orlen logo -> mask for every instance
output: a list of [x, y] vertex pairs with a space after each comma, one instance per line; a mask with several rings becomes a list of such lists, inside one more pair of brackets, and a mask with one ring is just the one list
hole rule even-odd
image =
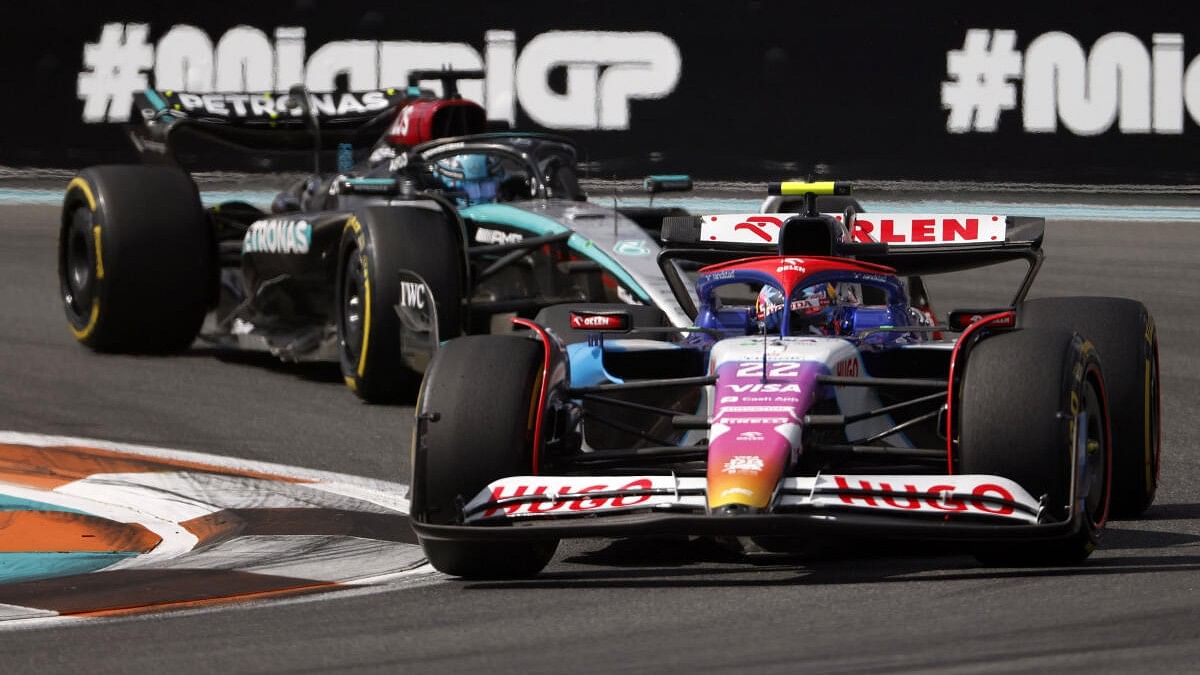
[[1001, 240], [1004, 233], [1003, 224], [998, 216], [989, 216], [990, 221], [981, 229], [980, 217], [955, 218], [951, 217], [895, 217], [865, 218], [860, 215], [854, 221], [851, 235], [854, 242], [867, 243], [876, 242], [894, 244], [930, 244], [963, 243]]
[[922, 492], [910, 483], [897, 490], [889, 483], [880, 481], [877, 486], [866, 480], [858, 480], [858, 487], [852, 487], [843, 476], [832, 476], [840, 491], [858, 490], [868, 492], [873, 491], [906, 493], [904, 497], [839, 494], [841, 502], [848, 505], [880, 506], [880, 501], [886, 506], [907, 510], [934, 510], [948, 512], [974, 511], [992, 515], [1011, 515], [1014, 510], [1011, 505], [994, 503], [984, 500], [997, 499], [1013, 503], [1014, 495], [1002, 486], [992, 483], [979, 484], [972, 490], [971, 498], [963, 500], [949, 498], [958, 489], [952, 484], [935, 485]]
[[599, 314], [571, 312], [569, 322], [571, 328], [577, 330], [612, 331], [623, 331], [628, 330], [630, 321], [628, 315], [623, 313], [605, 314]]
[[[486, 510], [482, 517], [490, 517], [503, 510], [505, 515], [550, 513], [566, 507], [568, 511], [580, 512], [606, 508], [619, 508], [635, 506], [650, 500], [650, 494], [643, 494], [634, 496], [594, 497], [581, 496], [588, 493], [605, 492], [649, 491], [653, 486], [649, 479], [642, 478], [617, 487], [606, 484], [596, 484], [576, 489], [569, 486], [559, 487], [558, 496], [551, 497], [546, 495], [548, 487], [544, 485], [531, 489], [528, 485], [516, 485], [511, 494], [504, 494], [504, 486], [493, 487], [490, 497], [491, 502], [509, 498], [538, 496], [543, 499], [527, 502], [516, 502], [502, 506], [494, 506]], [[577, 495], [568, 499], [561, 499], [565, 495]]]
[[800, 258], [787, 257], [780, 260], [776, 270], [777, 273], [781, 273], [787, 271], [797, 272], [802, 274], [806, 272], [806, 268], [803, 266], [804, 260]]
[[770, 216], [749, 216], [746, 220], [735, 225], [733, 230], [747, 230], [767, 242], [771, 242], [775, 240], [775, 236], [768, 231], [767, 227], [772, 226], [777, 230], [782, 227], [782, 219]]

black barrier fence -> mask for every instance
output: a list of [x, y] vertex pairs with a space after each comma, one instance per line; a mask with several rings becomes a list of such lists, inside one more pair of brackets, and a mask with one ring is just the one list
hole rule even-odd
[[[463, 93], [483, 103], [491, 120], [573, 136], [581, 145], [593, 175], [629, 176], [648, 171], [681, 171], [712, 178], [790, 176], [1124, 183], [1200, 183], [1200, 7], [1190, 2], [1137, 7], [1013, 0], [1002, 3], [924, 2], [622, 2], [524, 0], [512, 2], [301, 0], [248, 3], [83, 3], [58, 0], [7, 7], [5, 38], [0, 44], [5, 100], [0, 139], [0, 164], [67, 167], [137, 158], [123, 132], [131, 92], [149, 86], [199, 92], [284, 90], [301, 80], [314, 90], [372, 90], [405, 83], [408, 71], [448, 66], [485, 71], [484, 78], [464, 84]], [[235, 104], [218, 96], [203, 101], [216, 111]]]

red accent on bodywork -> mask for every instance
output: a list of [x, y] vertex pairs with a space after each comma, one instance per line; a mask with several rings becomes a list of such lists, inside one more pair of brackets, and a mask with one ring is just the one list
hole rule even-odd
[[[779, 281], [785, 293], [789, 293], [803, 280], [815, 274], [832, 271], [843, 271], [873, 274], [894, 275], [895, 269], [887, 266], [857, 261], [852, 259], [826, 256], [797, 256], [759, 256], [706, 266], [698, 270], [701, 276], [725, 270], [751, 270], [772, 275]], [[796, 265], [786, 263], [792, 260], [800, 262]]]
[[953, 404], [955, 387], [954, 382], [957, 359], [961, 349], [970, 335], [984, 326], [1007, 319], [1011, 326], [1015, 319], [1015, 311], [1007, 311], [985, 316], [974, 322], [963, 331], [956, 342], [951, 355], [948, 380], [946, 424], [947, 456], [947, 467], [949, 475], [953, 475], [953, 447], [954, 437], [952, 431]]
[[475, 134], [486, 131], [486, 113], [478, 103], [463, 99], [427, 99], [421, 98], [401, 106], [394, 121], [386, 134], [387, 142], [393, 145], [410, 147], [437, 138]]
[[544, 418], [550, 372], [552, 343], [549, 336], [542, 327], [530, 320], [521, 318], [513, 318], [511, 323], [533, 330], [539, 337], [543, 345], [544, 354], [542, 375], [535, 421], [532, 454], [532, 475], [539, 475], [540, 455]]

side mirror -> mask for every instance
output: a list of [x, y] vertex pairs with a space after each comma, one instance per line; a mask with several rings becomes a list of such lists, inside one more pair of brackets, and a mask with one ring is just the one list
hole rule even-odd
[[689, 175], [680, 174], [678, 175], [654, 175], [648, 176], [644, 179], [643, 184], [644, 191], [650, 194], [654, 194], [664, 192], [681, 192], [693, 190], [693, 181]]
[[[947, 323], [951, 330], [960, 331], [964, 330], [976, 322], [987, 316], [1013, 311], [1013, 307], [995, 308], [956, 309], [949, 312]], [[991, 328], [1014, 328], [1016, 323], [1015, 315], [1010, 315], [991, 322]]]

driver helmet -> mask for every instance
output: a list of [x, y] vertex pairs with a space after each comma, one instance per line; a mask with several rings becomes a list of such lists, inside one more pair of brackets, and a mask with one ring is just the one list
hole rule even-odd
[[500, 159], [483, 154], [462, 154], [439, 160], [434, 163], [434, 170], [438, 178], [447, 189], [460, 193], [457, 198], [462, 205], [470, 205], [495, 202], [501, 179]]
[[839, 333], [836, 323], [836, 307], [841, 299], [837, 289], [832, 283], [822, 283], [803, 288], [800, 292], [796, 293], [792, 302], [790, 334], [795, 335], [811, 334], [820, 335], [835, 335]]
[[766, 332], [780, 332], [781, 322], [786, 313], [785, 308], [786, 299], [782, 291], [774, 286], [766, 284], [761, 289], [756, 299], [755, 306], [755, 317], [761, 326], [765, 327]]

